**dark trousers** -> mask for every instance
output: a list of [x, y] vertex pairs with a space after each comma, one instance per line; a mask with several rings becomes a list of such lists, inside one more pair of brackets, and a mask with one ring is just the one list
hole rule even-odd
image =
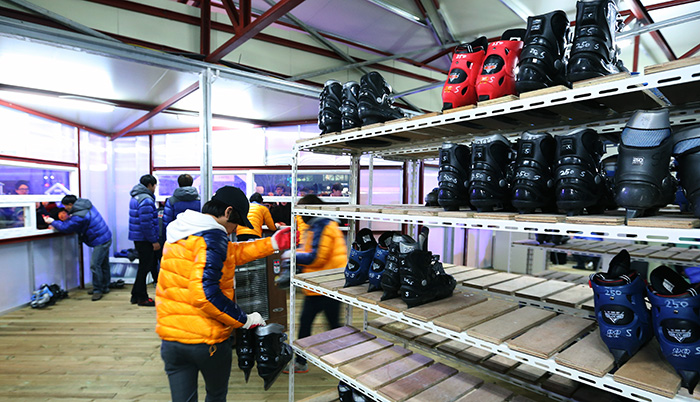
[[230, 338], [222, 343], [213, 345], [201, 344], [186, 344], [169, 341], [162, 341], [161, 348], [161, 355], [170, 386], [172, 402], [198, 402], [198, 373], [201, 372], [205, 382], [206, 394], [205, 402], [215, 402], [226, 401], [232, 362], [232, 342]]
[[147, 290], [146, 280], [148, 272], [153, 272], [155, 269], [155, 254], [152, 243], [145, 241], [134, 241], [135, 247], [138, 253], [138, 257], [139, 261], [137, 273], [131, 292], [132, 298], [138, 301], [144, 300], [149, 298]]
[[[320, 312], [324, 313], [331, 330], [340, 327], [339, 319], [340, 313], [340, 301], [323, 296], [306, 296], [304, 302], [300, 319], [299, 333], [298, 338], [300, 339], [311, 335], [312, 324], [315, 318]], [[297, 356], [296, 361], [301, 364], [307, 363], [303, 357]]]
[[111, 274], [109, 262], [109, 251], [112, 241], [110, 240], [102, 244], [94, 247], [93, 247], [90, 264], [92, 278], [93, 288], [94, 291], [103, 293], [109, 291], [109, 285], [111, 281]]

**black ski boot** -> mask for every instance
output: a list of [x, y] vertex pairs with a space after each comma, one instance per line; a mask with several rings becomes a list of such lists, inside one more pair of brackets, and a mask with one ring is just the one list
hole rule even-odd
[[565, 51], [569, 28], [569, 21], [564, 11], [558, 10], [549, 13], [528, 18], [527, 32], [524, 41], [524, 47], [520, 56], [519, 69], [516, 79], [516, 90], [521, 93], [557, 85], [567, 85], [566, 78], [566, 70]]
[[613, 258], [606, 273], [591, 274], [589, 283], [594, 292], [594, 305], [601, 338], [609, 349], [615, 360], [615, 365], [619, 367], [638, 351], [652, 336], [651, 319], [644, 300], [645, 293], [645, 281], [638, 272], [631, 269], [630, 254], [624, 249]]
[[548, 133], [536, 133], [524, 132], [518, 142], [518, 149], [514, 169], [514, 179], [512, 187], [512, 205], [521, 213], [533, 213], [537, 208], [541, 208], [544, 212], [552, 212], [555, 208], [554, 181], [552, 175], [552, 168], [556, 143], [553, 137]]
[[503, 209], [510, 206], [510, 185], [513, 173], [512, 162], [514, 155], [513, 147], [510, 141], [500, 134], [495, 134], [488, 136], [475, 138], [472, 143], [471, 162], [471, 175], [468, 183], [469, 203], [480, 212], [489, 212], [495, 209]]
[[564, 135], [557, 135], [556, 140], [556, 147], [554, 171], [557, 207], [570, 216], [582, 214], [584, 207], [591, 213], [602, 213], [605, 208], [610, 206], [612, 200], [608, 190], [607, 183], [600, 167], [600, 161], [604, 151], [604, 146], [595, 130], [588, 128], [578, 128]]
[[684, 190], [686, 198], [695, 217], [700, 217], [700, 125], [695, 125], [676, 132], [673, 136], [674, 145], [673, 154], [678, 165], [678, 177], [681, 185]]
[[390, 96], [392, 92], [391, 88], [384, 79], [378, 72], [372, 71], [362, 76], [360, 82], [360, 88], [358, 100], [358, 112], [363, 126], [381, 122], [384, 122], [405, 117], [403, 113], [397, 108], [393, 106], [393, 100]]
[[407, 235], [395, 235], [392, 240], [386, 262], [384, 272], [381, 278], [381, 285], [383, 290], [382, 301], [394, 298], [399, 297], [402, 284], [400, 267], [405, 264], [405, 259], [410, 252], [427, 248], [427, 241], [429, 230], [427, 227], [423, 227], [420, 235], [418, 241]]
[[238, 366], [244, 373], [245, 382], [247, 383], [249, 379], [250, 373], [255, 364], [256, 358], [255, 353], [256, 341], [255, 330], [239, 328], [236, 331], [236, 351], [238, 358]]
[[414, 250], [406, 256], [405, 261], [400, 267], [401, 273], [401, 287], [400, 292], [402, 300], [406, 303], [409, 308], [425, 304], [434, 301], [446, 298], [452, 295], [456, 285], [455, 279], [450, 275], [445, 273], [441, 262], [439, 262], [439, 256], [434, 256], [430, 251], [424, 250]]
[[436, 187], [432, 190], [426, 195], [424, 199], [425, 203], [425, 206], [439, 206], [438, 199], [438, 193], [439, 189]]
[[614, 0], [578, 0], [577, 5], [575, 32], [567, 69], [567, 77], [570, 82], [579, 81], [620, 72], [618, 65], [617, 55], [619, 51], [615, 42], [615, 35], [618, 25], [618, 10]]
[[353, 402], [353, 388], [344, 382], [343, 381], [339, 381], [337, 388], [338, 392], [339, 400], [341, 402]]
[[621, 140], [618, 150], [618, 157], [615, 176], [615, 202], [627, 210], [627, 218], [633, 218], [656, 213], [658, 209], [674, 201], [676, 189], [676, 182], [670, 172], [670, 159], [673, 147], [668, 110], [664, 109], [656, 111], [637, 111], [629, 120], [621, 135]]
[[336, 132], [340, 131], [342, 127], [341, 120], [341, 113], [340, 109], [342, 102], [342, 97], [343, 89], [341, 83], [335, 80], [328, 80], [325, 84], [320, 96], [320, 103], [318, 121], [318, 126], [322, 134]]
[[360, 86], [357, 82], [351, 81], [344, 84], [342, 88], [342, 105], [340, 109], [342, 116], [342, 130], [347, 130], [353, 128], [359, 127], [363, 124], [358, 113], [358, 101], [360, 89]]
[[659, 342], [663, 355], [679, 374], [682, 380], [682, 386], [687, 388], [691, 394], [700, 380], [700, 284], [691, 285], [677, 272], [665, 266], [659, 266], [651, 272], [648, 296], [652, 306], [652, 320], [654, 331]]
[[439, 152], [438, 195], [438, 204], [443, 207], [446, 211], [454, 211], [458, 210], [460, 206], [465, 206], [469, 205], [469, 196], [466, 185], [468, 185], [469, 176], [470, 150], [468, 146], [460, 144], [445, 142]]
[[258, 352], [256, 359], [258, 372], [259, 376], [264, 380], [264, 389], [268, 390], [283, 370], [287, 367], [293, 356], [293, 351], [290, 345], [284, 342], [287, 338], [282, 325], [276, 323], [272, 323], [265, 326], [262, 326], [255, 329], [257, 338]]
[[384, 232], [379, 238], [375, 252], [369, 272], [369, 283], [368, 292], [382, 290], [381, 281], [387, 262], [393, 237], [398, 235], [396, 232], [391, 231], [389, 232]]

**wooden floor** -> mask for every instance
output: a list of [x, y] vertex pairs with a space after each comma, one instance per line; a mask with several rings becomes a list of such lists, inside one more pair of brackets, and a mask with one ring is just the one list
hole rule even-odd
[[[42, 309], [23, 308], [0, 317], [0, 401], [29, 401], [33, 402], [52, 401], [168, 401], [171, 397], [160, 354], [160, 340], [155, 332], [155, 308], [138, 307], [129, 303], [130, 291], [128, 287], [113, 291], [97, 302], [92, 302], [84, 290], [71, 291], [69, 299], [60, 300], [53, 306]], [[269, 391], [263, 391], [263, 382], [254, 370], [247, 385], [244, 381], [242, 372], [237, 368], [235, 351], [228, 400], [245, 401], [288, 401], [288, 378], [283, 373]], [[310, 373], [295, 375], [295, 401], [337, 386], [337, 380], [317, 367], [310, 365]], [[319, 315], [315, 323], [314, 333], [325, 331], [325, 319]], [[199, 399], [203, 401], [206, 394], [200, 377]]]

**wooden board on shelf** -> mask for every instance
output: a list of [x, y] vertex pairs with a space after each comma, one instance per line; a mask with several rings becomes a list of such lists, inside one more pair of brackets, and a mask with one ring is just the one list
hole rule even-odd
[[464, 219], [467, 218], [472, 218], [474, 214], [474, 212], [469, 210], [462, 210], [458, 211], [439, 211], [436, 216], [443, 217], [447, 217]]
[[380, 317], [373, 319], [368, 322], [368, 326], [380, 329], [384, 326], [387, 325], [397, 322], [396, 321], [388, 317], [380, 316]]
[[336, 291], [340, 289], [342, 289], [346, 282], [347, 281], [343, 278], [344, 279], [339, 279], [331, 281], [325, 281], [318, 284], [323, 288], [332, 291]]
[[438, 326], [452, 330], [456, 332], [462, 332], [471, 327], [482, 323], [486, 321], [515, 310], [519, 307], [517, 302], [494, 299], [490, 299], [482, 303], [439, 317], [432, 322]]
[[532, 307], [526, 306], [475, 326], [467, 330], [467, 334], [491, 343], [500, 344], [507, 340], [517, 336], [538, 325], [556, 316], [556, 313]]
[[321, 357], [321, 360], [332, 367], [336, 367], [345, 364], [363, 357], [367, 355], [372, 354], [384, 349], [389, 348], [394, 345], [390, 342], [380, 338], [376, 338], [369, 341], [360, 343], [356, 345], [331, 353]]
[[700, 219], [691, 216], [687, 217], [657, 216], [650, 216], [652, 217], [631, 218], [627, 220], [627, 226], [644, 227], [674, 228], [685, 229], [700, 227]]
[[570, 242], [566, 244], [567, 248], [572, 249], [570, 250], [584, 251], [597, 246], [600, 242], [601, 241], [595, 241], [587, 240], [589, 241], [584, 241]]
[[334, 387], [322, 392], [300, 400], [297, 402], [331, 402], [338, 401], [338, 392], [337, 387]]
[[625, 221], [625, 216], [603, 215], [581, 215], [579, 216], [572, 216], [566, 217], [565, 223], [577, 224], [598, 225], [608, 225], [615, 226], [624, 225]]
[[482, 277], [495, 274], [499, 272], [492, 269], [475, 269], [470, 271], [460, 273], [454, 276], [454, 278], [457, 282], [459, 284], [465, 281]]
[[440, 335], [432, 333], [427, 334], [415, 339], [416, 342], [420, 343], [429, 347], [435, 347], [439, 344], [449, 339]]
[[349, 326], [345, 326], [318, 334], [303, 338], [295, 340], [294, 345], [302, 349], [306, 349], [310, 347], [315, 345], [324, 343], [338, 338], [360, 332], [356, 328]]
[[594, 294], [592, 289], [587, 285], [580, 284], [567, 289], [561, 292], [556, 293], [545, 298], [546, 301], [557, 304], [573, 307], [577, 307], [584, 302], [593, 298]]
[[505, 342], [511, 349], [542, 358], [546, 359], [567, 346], [596, 325], [595, 321], [583, 318], [570, 316], [562, 314], [549, 320], [538, 326], [529, 330], [515, 339], [510, 340]]
[[498, 98], [477, 102], [477, 107], [482, 107], [509, 102], [520, 99], [515, 95], [505, 95]]
[[442, 381], [407, 400], [407, 402], [425, 402], [448, 401], [452, 401], [464, 395], [483, 383], [482, 379], [463, 372], [459, 372], [443, 381]]
[[579, 283], [582, 278], [588, 279], [588, 277], [580, 274], [572, 273], [557, 279], [566, 282]]
[[399, 297], [383, 301], [379, 301], [378, 304], [379, 306], [395, 312], [400, 312], [405, 311], [408, 307], [406, 303]]
[[560, 280], [560, 278], [563, 278], [569, 275], [567, 272], [560, 271], [556, 270], [553, 270], [553, 272], [545, 277], [549, 280]]
[[491, 356], [493, 356], [491, 352], [475, 347], [469, 347], [465, 349], [457, 354], [458, 358], [466, 361], [474, 363], [478, 363]]
[[672, 399], [680, 389], [681, 379], [672, 366], [665, 359], [662, 354], [657, 340], [653, 339], [649, 343], [642, 348], [615, 372], [613, 380], [629, 385], [649, 391]]
[[648, 247], [648, 245], [640, 244], [632, 244], [626, 243], [628, 244], [621, 244], [620, 247], [611, 249], [606, 252], [608, 254], [616, 255], [617, 254], [623, 250], [623, 249], [629, 251], [627, 252], [631, 252], [635, 250], [642, 249]]
[[674, 256], [674, 259], [677, 260], [686, 262], [693, 261], [700, 257], [700, 250], [696, 249], [688, 249], [688, 250], [680, 253]]
[[456, 374], [457, 370], [441, 363], [437, 363], [419, 370], [385, 386], [376, 390], [379, 394], [393, 401], [403, 401], [439, 383]]
[[491, 383], [487, 383], [458, 399], [454, 402], [502, 402], [508, 400], [513, 394], [513, 392], [507, 389]]
[[460, 273], [473, 270], [477, 268], [473, 267], [469, 267], [458, 265], [447, 267], [443, 263], [444, 270], [446, 274], [453, 275], [453, 276]]
[[489, 288], [494, 285], [515, 279], [521, 277], [521, 275], [508, 273], [504, 272], [499, 272], [495, 274], [473, 279], [463, 281], [463, 284], [468, 287], [472, 287], [480, 289], [485, 289]]
[[547, 375], [548, 371], [543, 369], [526, 364], [521, 364], [513, 369], [509, 374], [514, 377], [529, 383], [536, 383], [546, 375]]
[[359, 344], [375, 338], [377, 337], [375, 335], [365, 332], [360, 332], [331, 340], [327, 342], [309, 347], [305, 351], [310, 354], [319, 357]]
[[454, 293], [451, 297], [444, 299], [428, 303], [427, 304], [411, 308], [403, 312], [404, 315], [425, 322], [434, 320], [436, 318], [473, 305], [486, 301], [488, 297], [481, 295], [477, 295], [469, 293]]
[[515, 292], [543, 282], [548, 279], [522, 275], [518, 278], [505, 282], [500, 283], [489, 287], [488, 291], [506, 294], [511, 294], [511, 295]]
[[397, 333], [396, 335], [402, 338], [409, 340], [413, 340], [419, 337], [421, 337], [430, 333], [429, 331], [424, 329], [412, 326], [409, 327]]
[[554, 359], [557, 363], [589, 374], [594, 376], [601, 377], [610, 371], [614, 366], [614, 358], [607, 347], [602, 340], [597, 330], [589, 334], [568, 348], [557, 354]]
[[345, 277], [344, 273], [336, 273], [334, 274], [326, 275], [322, 276], [318, 276], [310, 278], [307, 278], [306, 281], [307, 282], [314, 285], [320, 285], [325, 282], [335, 281], [339, 280], [343, 280], [346, 278]]
[[383, 294], [384, 293], [380, 290], [378, 291], [368, 292], [360, 294], [357, 295], [357, 299], [360, 301], [371, 304], [377, 304], [380, 300]]
[[621, 73], [612, 74], [593, 78], [575, 82], [572, 84], [572, 88], [576, 89], [616, 81], [622, 80], [631, 77], [630, 72], [619, 72]]
[[566, 215], [548, 214], [519, 214], [514, 217], [514, 221], [523, 222], [532, 222], [549, 223], [553, 223], [564, 222], [566, 218]]
[[598, 253], [604, 253], [610, 250], [618, 248], [621, 246], [620, 243], [614, 242], [598, 242], [598, 245], [594, 247], [589, 248], [587, 251]]
[[353, 286], [345, 288], [338, 289], [338, 292], [341, 294], [353, 297], [355, 297], [366, 292], [367, 294], [368, 286], [367, 284], [363, 284], [361, 285]]
[[445, 342], [440, 344], [436, 348], [440, 351], [447, 354], [455, 355], [469, 347], [468, 345], [462, 342], [455, 340], [449, 340]]
[[556, 280], [549, 280], [547, 281], [519, 291], [515, 292], [516, 296], [539, 300], [543, 300], [550, 296], [575, 286], [573, 283], [564, 282]]
[[580, 308], [583, 309], [591, 311], [594, 311], [594, 299], [591, 299], [581, 304]]
[[392, 334], [397, 335], [407, 329], [411, 327], [409, 324], [397, 321], [394, 322], [386, 325], [382, 328], [382, 331]]
[[508, 358], [504, 356], [498, 355], [494, 355], [483, 361], [481, 363], [483, 366], [495, 372], [504, 373], [520, 364], [517, 360]]
[[669, 61], [653, 65], [647, 66], [644, 69], [644, 74], [647, 75], [661, 72], [676, 69], [694, 65], [700, 64], [700, 56], [693, 57]]
[[323, 276], [335, 274], [344, 272], [345, 268], [343, 267], [344, 268], [339, 268], [327, 270], [316, 271], [307, 273], [303, 273], [295, 275], [295, 278], [298, 279], [302, 280], [307, 281], [308, 278], [313, 278], [319, 276]]
[[687, 250], [686, 248], [674, 247], [670, 247], [665, 250], [657, 251], [646, 256], [649, 258], [664, 259], [664, 260], [673, 258], [676, 255], [682, 252]]
[[513, 212], [474, 212], [474, 218], [481, 219], [507, 220], [513, 220], [517, 214]]
[[630, 256], [635, 257], [645, 257], [653, 253], [667, 249], [669, 247], [661, 246], [647, 246], [647, 247], [634, 250], [630, 251], [628, 250]]
[[338, 370], [342, 373], [352, 378], [356, 378], [365, 373], [375, 369], [386, 365], [412, 354], [411, 351], [395, 344], [393, 347], [373, 353], [369, 355], [340, 366]]
[[434, 359], [415, 353], [365, 373], [357, 377], [356, 380], [365, 386], [370, 389], [375, 390], [401, 378], [433, 363]]
[[545, 389], [565, 397], [570, 398], [574, 393], [581, 385], [580, 383], [570, 378], [559, 375], [554, 374], [541, 383], [541, 387]]
[[569, 88], [563, 85], [559, 85], [540, 89], [526, 92], [519, 94], [520, 99], [525, 99], [539, 96], [544, 95], [548, 95], [554, 93], [561, 92], [569, 90]]

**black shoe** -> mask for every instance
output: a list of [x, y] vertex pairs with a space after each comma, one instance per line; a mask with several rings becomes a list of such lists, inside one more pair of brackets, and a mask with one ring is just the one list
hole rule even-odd
[[528, 17], [527, 30], [524, 41], [524, 47], [521, 53], [518, 65], [519, 70], [516, 79], [516, 90], [520, 93], [557, 85], [567, 85], [566, 76], [566, 64], [565, 53], [569, 28], [569, 22], [565, 12], [560, 9], [546, 14]]
[[284, 342], [288, 336], [283, 332], [284, 328], [281, 324], [273, 323], [265, 326], [257, 327], [255, 330], [257, 338], [258, 352], [256, 358], [257, 368], [259, 376], [264, 380], [264, 389], [268, 390], [286, 367], [293, 357], [293, 351], [290, 345]]
[[256, 339], [255, 330], [239, 328], [236, 331], [236, 351], [238, 359], [238, 366], [244, 373], [245, 382], [247, 383], [249, 379], [250, 373], [254, 366], [256, 357], [255, 355]]
[[456, 286], [456, 280], [450, 275], [445, 273], [441, 264], [438, 260], [438, 256], [434, 256], [430, 251], [422, 250], [415, 250], [409, 254], [405, 259], [405, 263], [401, 267], [401, 287], [400, 292], [402, 300], [406, 303], [409, 308], [446, 298], [451, 296]]
[[155, 307], [155, 302], [152, 298], [148, 298], [146, 299], [142, 299], [139, 301], [137, 303], [138, 306], [151, 307]]
[[362, 121], [362, 126], [398, 119], [404, 117], [403, 113], [397, 108], [393, 106], [393, 100], [391, 97], [392, 89], [378, 72], [372, 71], [362, 76], [360, 82], [360, 90], [358, 100], [358, 114]]
[[93, 301], [97, 301], [101, 299], [102, 297], [102, 292], [96, 291], [92, 293], [92, 297], [91, 300]]
[[439, 206], [438, 199], [438, 188], [436, 187], [427, 194], [424, 199], [425, 203], [425, 206], [432, 206], [434, 207]]

